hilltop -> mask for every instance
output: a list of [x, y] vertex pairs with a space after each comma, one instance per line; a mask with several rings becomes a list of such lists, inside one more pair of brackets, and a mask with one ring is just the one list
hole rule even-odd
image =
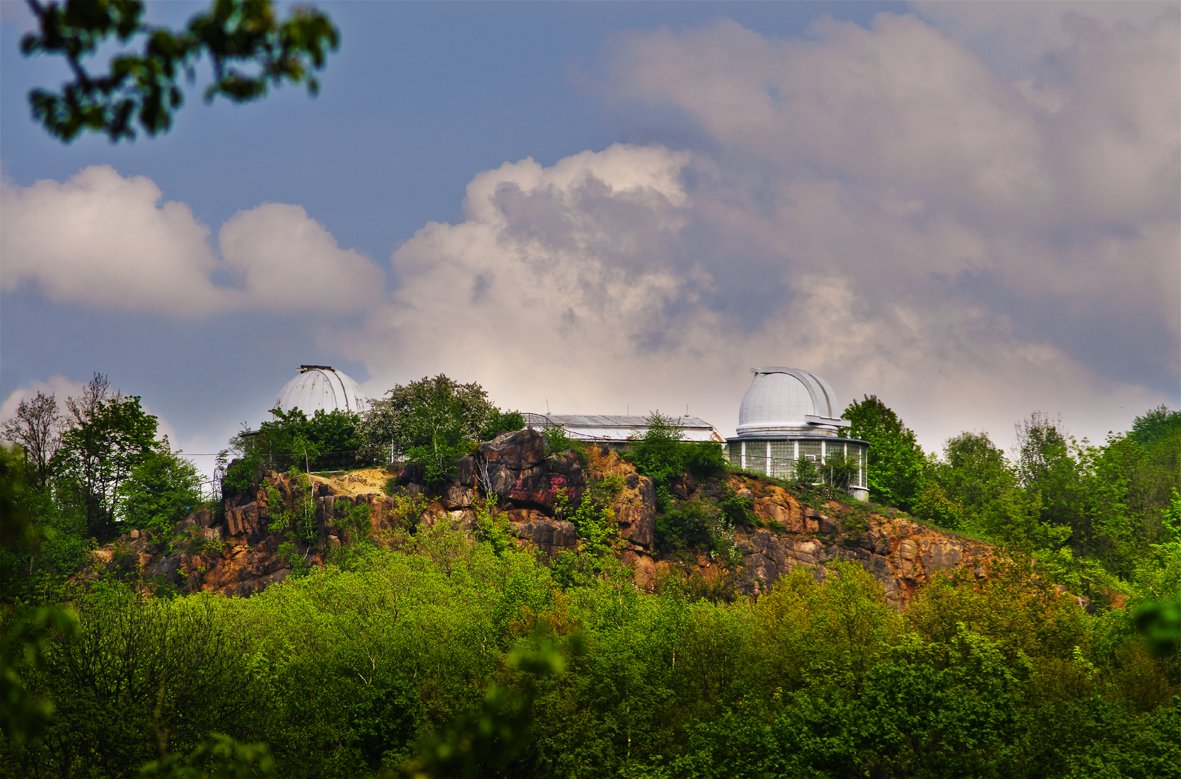
[[392, 548], [421, 528], [447, 523], [484, 536], [498, 526], [520, 545], [534, 547], [547, 561], [587, 550], [586, 515], [598, 513], [612, 554], [632, 569], [633, 582], [642, 590], [653, 591], [670, 576], [722, 596], [765, 593], [793, 568], [805, 568], [821, 580], [832, 561], [855, 561], [882, 583], [888, 601], [901, 608], [937, 571], [962, 570], [975, 577], [985, 576], [994, 554], [992, 546], [923, 525], [893, 510], [874, 511], [852, 503], [830, 500], [808, 502], [784, 486], [757, 475], [725, 473], [701, 480], [684, 473], [672, 486], [676, 498], [697, 513], [698, 527], [679, 528], [686, 539], [657, 539], [657, 497], [652, 481], [614, 451], [592, 447], [581, 457], [572, 450], [553, 451], [542, 433], [523, 429], [481, 444], [477, 454], [461, 459], [452, 479], [429, 494], [415, 468], [370, 468], [325, 475], [259, 471], [251, 488], [225, 496], [220, 510], [202, 509], [182, 522], [183, 542], [167, 546], [135, 531], [94, 553], [102, 567], [150, 584], [165, 585], [186, 592], [207, 591], [247, 596], [310, 566], [321, 565], [341, 548], [367, 538]]

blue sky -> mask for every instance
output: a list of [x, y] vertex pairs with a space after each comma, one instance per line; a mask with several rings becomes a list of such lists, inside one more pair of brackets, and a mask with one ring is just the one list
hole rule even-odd
[[[687, 409], [731, 433], [752, 365], [785, 364], [818, 371], [847, 399], [875, 393], [903, 416], [930, 450], [962, 430], [985, 430], [1007, 446], [1015, 423], [1036, 410], [1059, 416], [1068, 432], [1097, 439], [1159, 403], [1181, 402], [1181, 145], [1179, 4], [561, 3], [320, 3], [343, 32], [316, 99], [288, 87], [251, 106], [204, 105], [194, 90], [169, 135], [114, 146], [96, 137], [61, 146], [30, 122], [27, 89], [61, 81], [61, 64], [19, 56], [24, 4], [0, 0], [0, 164], [4, 178], [0, 264], [0, 411], [38, 387], [66, 394], [100, 370], [162, 418], [174, 444], [193, 454], [219, 450], [243, 422], [256, 423], [301, 362], [343, 367], [371, 393], [438, 372], [480, 382], [505, 407], [587, 413]], [[198, 5], [152, 4], [162, 21], [184, 20]]]

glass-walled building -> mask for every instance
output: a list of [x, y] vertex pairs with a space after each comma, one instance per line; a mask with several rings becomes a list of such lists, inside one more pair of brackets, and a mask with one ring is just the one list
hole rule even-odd
[[852, 423], [841, 418], [832, 388], [824, 379], [810, 372], [784, 367], [754, 368], [754, 379], [742, 401], [735, 437], [726, 440], [729, 461], [737, 467], [778, 478], [793, 478], [801, 458], [813, 463], [820, 469], [840, 458], [855, 470], [849, 486], [850, 491], [857, 499], [867, 499], [866, 461], [869, 444], [863, 440], [844, 437], [842, 433]]

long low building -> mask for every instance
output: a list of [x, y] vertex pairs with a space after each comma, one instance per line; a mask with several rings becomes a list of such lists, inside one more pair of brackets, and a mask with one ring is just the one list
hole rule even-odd
[[[535, 429], [561, 428], [573, 440], [618, 447], [623, 447], [642, 438], [649, 429], [650, 417], [633, 415], [590, 415], [525, 413], [526, 426]], [[697, 417], [682, 416], [668, 418], [672, 425], [679, 429], [684, 441], [723, 443], [724, 439], [712, 425]]]

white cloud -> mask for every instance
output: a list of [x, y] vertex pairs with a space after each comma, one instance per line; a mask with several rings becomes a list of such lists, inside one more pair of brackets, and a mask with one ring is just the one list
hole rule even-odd
[[[109, 166], [91, 166], [62, 183], [45, 180], [24, 187], [0, 180], [0, 250], [5, 291], [30, 285], [52, 300], [113, 310], [190, 317], [253, 309], [295, 313], [346, 313], [376, 301], [384, 284], [383, 271], [357, 252], [339, 248], [330, 233], [297, 205], [267, 204], [237, 214], [221, 228], [219, 258], [209, 246], [210, 229], [199, 222], [185, 204], [165, 200], [158, 186], [145, 176], [124, 177]], [[213, 280], [225, 276], [236, 286], [220, 286]]]
[[219, 236], [219, 245], [229, 271], [242, 280], [247, 305], [281, 311], [346, 312], [372, 304], [380, 297], [384, 282], [383, 271], [358, 252], [339, 248], [331, 234], [299, 206], [282, 204], [267, 204], [236, 214], [222, 227]]
[[81, 395], [83, 384], [69, 379], [60, 375], [55, 375], [43, 380], [37, 380], [11, 391], [0, 405], [0, 421], [6, 421], [13, 418], [21, 401], [30, 400], [39, 392], [56, 397], [60, 409], [65, 412], [65, 398]]
[[829, 21], [816, 25], [807, 40], [773, 40], [726, 21], [698, 29], [626, 35], [610, 50], [608, 89], [640, 116], [674, 107], [706, 131], [706, 141], [692, 151], [622, 145], [569, 157], [546, 169], [529, 159], [478, 174], [469, 186], [463, 222], [426, 225], [391, 257], [400, 286], [360, 333], [339, 334], [330, 342], [369, 368], [371, 393], [438, 371], [482, 382], [498, 402], [528, 410], [603, 412], [692, 411], [731, 431], [752, 365], [792, 363], [827, 375], [847, 400], [874, 392], [899, 411], [931, 449], [965, 428], [987, 430], [1003, 445], [1012, 438], [1014, 423], [1037, 409], [1061, 415], [1069, 431], [1096, 439], [1160, 402], [1172, 402], [1181, 371], [1178, 147], [1177, 14], [1165, 13], [1150, 24], [1066, 25], [1051, 45], [1056, 61], [1012, 77], [955, 37], [915, 16], [879, 15], [870, 29]]
[[188, 207], [177, 202], [161, 202], [162, 192], [146, 177], [123, 178], [110, 166], [94, 166], [81, 171], [65, 183], [42, 180], [24, 188], [4, 183], [0, 196], [0, 253], [3, 257], [3, 288], [8, 289], [33, 283], [47, 296], [56, 300], [126, 310], [186, 314], [204, 313], [218, 306], [219, 292], [208, 279], [217, 264], [207, 245], [208, 229], [196, 221]]

